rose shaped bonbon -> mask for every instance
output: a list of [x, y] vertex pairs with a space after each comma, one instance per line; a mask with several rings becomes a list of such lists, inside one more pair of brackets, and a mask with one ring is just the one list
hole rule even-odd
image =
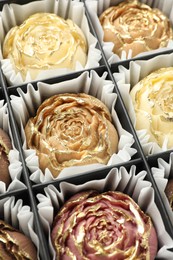
[[136, 119], [136, 126], [135, 126], [137, 130], [142, 129], [146, 129], [150, 136], [150, 140], [158, 143], [162, 147], [165, 140], [167, 143], [167, 147], [169, 148], [173, 147], [173, 66], [168, 68], [163, 68], [156, 71], [150, 74], [133, 87], [130, 94], [132, 98], [133, 104], [135, 109]]
[[169, 40], [173, 38], [173, 31], [171, 27], [170, 23], [167, 17], [158, 9], [153, 9], [149, 6], [140, 2], [136, 0], [128, 0], [130, 1], [125, 1], [116, 6], [112, 6], [103, 12], [99, 18], [104, 32], [104, 41], [113, 42], [114, 44], [113, 52], [121, 57], [122, 51], [126, 51], [127, 54], [132, 49], [132, 57], [133, 57], [140, 53], [156, 49], [167, 46]]
[[6, 35], [3, 45], [3, 57], [10, 59], [16, 71], [21, 73], [24, 79], [28, 71], [33, 79], [41, 72], [39, 71], [60, 68], [76, 69], [75, 68], [77, 60], [83, 66], [85, 66], [87, 55], [87, 41], [81, 29], [70, 19], [65, 20], [53, 13], [36, 13], [23, 22], [20, 26], [13, 27]]
[[29, 120], [25, 128], [26, 139], [28, 148], [35, 149], [39, 159], [40, 168], [44, 171], [47, 167], [50, 171], [56, 178], [65, 167], [98, 163], [107, 163], [113, 153], [117, 152], [118, 139], [117, 132], [111, 121], [111, 116], [106, 106], [98, 99], [92, 96], [83, 93], [77, 94], [70, 94], [66, 93], [53, 96], [43, 102], [40, 106], [35, 117]]
[[115, 260], [132, 259], [136, 260], [143, 259], [148, 259], [152, 260], [155, 258], [157, 250], [157, 238], [155, 230], [151, 221], [150, 217], [145, 214], [134, 201], [134, 200], [127, 195], [120, 192], [111, 191], [100, 194], [95, 191], [85, 191], [77, 194], [70, 198], [59, 211], [55, 218], [51, 236], [53, 245], [55, 249], [57, 259], [65, 259], [98, 260], [103, 259]]
[[8, 169], [10, 163], [8, 158], [9, 152], [12, 148], [11, 140], [10, 139], [6, 132], [2, 129], [0, 127], [0, 181], [1, 181], [5, 182], [7, 186], [8, 186], [11, 180], [10, 175]]
[[37, 256], [37, 252], [35, 247], [31, 240], [26, 236], [6, 223], [4, 221], [0, 220], [0, 259], [6, 259], [8, 260], [13, 259], [34, 260], [38, 259]]

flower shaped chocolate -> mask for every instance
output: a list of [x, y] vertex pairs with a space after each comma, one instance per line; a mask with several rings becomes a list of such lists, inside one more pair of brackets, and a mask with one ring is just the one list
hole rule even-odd
[[152, 73], [142, 80], [136, 85], [133, 88], [130, 94], [131, 94], [132, 99], [135, 110], [136, 116], [136, 129], [147, 129], [150, 136], [150, 140], [158, 143], [162, 147], [165, 140], [167, 143], [167, 147], [169, 148], [173, 147], [173, 66], [168, 68], [163, 68]]
[[34, 80], [41, 70], [47, 70], [51, 69], [62, 68], [75, 69], [76, 64], [77, 60], [83, 66], [85, 66], [87, 55], [87, 43], [84, 35], [81, 29], [69, 19], [65, 20], [55, 14], [51, 13], [36, 13], [30, 17], [19, 26], [13, 27], [8, 33], [4, 41], [3, 48], [3, 58], [9, 58], [13, 64], [16, 72], [20, 72], [23, 77], [26, 77], [27, 72], [29, 72]]
[[40, 168], [44, 171], [47, 167], [56, 178], [59, 175], [60, 171], [67, 167], [77, 165], [84, 165], [96, 163], [107, 163], [113, 153], [117, 151], [118, 138], [116, 129], [114, 127], [111, 122], [111, 116], [106, 106], [99, 100], [89, 95], [81, 93], [83, 94], [61, 94], [53, 96], [43, 102], [39, 108], [35, 117], [29, 120], [25, 128], [26, 137], [28, 148], [35, 149], [39, 159]]
[[128, 0], [123, 2], [116, 6], [112, 6], [103, 12], [99, 19], [103, 28], [104, 34], [104, 41], [114, 42], [114, 47], [113, 52], [120, 56], [121, 56], [122, 51], [126, 51], [127, 54], [131, 48], [133, 57], [140, 53], [156, 49], [167, 46], [169, 40], [173, 38], [173, 32], [169, 21], [167, 17], [158, 9], [153, 9], [146, 5], [135, 0]]
[[4, 222], [5, 221], [0, 220], [0, 259], [15, 259], [32, 260], [36, 260], [37, 258], [37, 252], [35, 247], [31, 240], [23, 234], [9, 225]]
[[96, 260], [105, 259], [103, 260], [128, 259], [134, 260], [145, 259], [151, 260], [155, 259], [157, 248], [157, 238], [151, 220], [128, 195], [118, 192], [112, 191], [99, 194], [95, 191], [87, 191], [76, 194], [68, 201], [63, 206], [55, 218], [51, 237], [56, 253], [56, 259], [69, 259]]

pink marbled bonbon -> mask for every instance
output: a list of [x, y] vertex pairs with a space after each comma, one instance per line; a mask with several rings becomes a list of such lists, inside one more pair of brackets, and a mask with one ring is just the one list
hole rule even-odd
[[100, 194], [95, 191], [86, 191], [75, 195], [65, 203], [55, 218], [51, 238], [56, 252], [57, 258], [55, 259], [69, 260], [75, 258], [79, 260], [98, 260], [102, 259], [106, 260], [125, 259], [147, 259], [154, 260], [157, 253], [157, 236], [151, 220], [128, 195], [118, 192], [111, 191]]

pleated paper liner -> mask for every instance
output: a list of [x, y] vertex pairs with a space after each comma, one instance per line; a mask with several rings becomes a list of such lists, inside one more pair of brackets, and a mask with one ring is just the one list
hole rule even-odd
[[[112, 115], [113, 123], [118, 131], [119, 139], [118, 146], [118, 150], [117, 154], [113, 154], [110, 159], [107, 165], [116, 165], [116, 164], [131, 160], [132, 156], [136, 154], [137, 150], [133, 147], [134, 141], [132, 134], [123, 129], [121, 125], [121, 122], [118, 117], [114, 108], [116, 102], [117, 96], [114, 92], [114, 85], [110, 80], [106, 80], [107, 72], [105, 71], [101, 77], [96, 72], [91, 70], [90, 72], [83, 72], [79, 77], [72, 79], [68, 80], [68, 78], [60, 83], [48, 84], [42, 82], [38, 82], [36, 90], [30, 83], [26, 88], [26, 93], [20, 88], [16, 88], [16, 94], [10, 95], [12, 108], [13, 108], [15, 118], [19, 127], [24, 151], [26, 159], [26, 163], [28, 167], [32, 174], [29, 178], [35, 183], [41, 183], [45, 182], [50, 181], [54, 179], [51, 173], [47, 168], [44, 174], [39, 167], [38, 159], [34, 150], [28, 150], [26, 144], [24, 128], [27, 122], [30, 117], [35, 115], [38, 108], [43, 101], [48, 98], [56, 94], [65, 93], [85, 93], [95, 97], [101, 100], [108, 108]], [[71, 176], [77, 172], [80, 174], [96, 169], [101, 168], [106, 166], [104, 165], [93, 165], [77, 166], [65, 168], [58, 177], [59, 178]], [[9, 95], [10, 93], [12, 89], [9, 89]]]
[[[31, 15], [36, 13], [43, 12], [55, 13], [63, 18], [69, 18], [75, 22], [83, 31], [87, 40], [88, 48], [87, 59], [86, 64], [84, 67], [79, 63], [76, 64], [76, 68], [73, 70], [66, 69], [66, 68], [41, 71], [35, 80], [39, 80], [70, 73], [77, 71], [100, 66], [101, 55], [101, 51], [96, 47], [97, 43], [97, 39], [93, 36], [90, 30], [88, 22], [85, 15], [85, 10], [82, 2], [77, 1], [61, 0], [58, 1], [54, 0], [44, 0], [40, 1], [35, 1], [27, 2], [27, 4], [23, 4], [23, 1], [21, 6], [19, 1], [15, 4], [5, 4], [2, 6], [0, 26], [1, 33], [0, 40], [2, 44], [5, 36], [10, 29], [15, 26], [20, 24]], [[9, 85], [18, 85], [33, 81], [28, 71], [25, 79], [22, 78], [20, 72], [16, 73], [13, 66], [9, 59], [4, 59], [1, 53], [1, 60], [2, 68], [4, 75], [5, 75]]]
[[[173, 66], [172, 58], [173, 56], [173, 52], [168, 54], [160, 54], [146, 60], [145, 59], [133, 60], [122, 64], [114, 65], [113, 64], [111, 70], [117, 84], [120, 93], [132, 123], [135, 128], [135, 122], [136, 118], [132, 101], [130, 96], [130, 92], [134, 85], [144, 78], [152, 72], [159, 69]], [[158, 153], [163, 152], [168, 150], [167, 145], [166, 138], [161, 148], [156, 142], [149, 141], [149, 135], [146, 129], [142, 129], [136, 131], [145, 155], [155, 154]]]
[[[120, 191], [126, 193], [134, 199], [144, 212], [148, 214], [151, 218], [153, 222], [157, 232], [159, 245], [158, 251], [156, 259], [169, 259], [171, 260], [173, 256], [173, 252], [170, 250], [173, 242], [172, 238], [168, 234], [165, 229], [164, 223], [161, 216], [159, 211], [159, 207], [155, 203], [155, 193], [152, 187], [150, 182], [146, 180], [147, 172], [144, 170], [140, 170], [139, 164], [137, 169], [135, 165], [131, 165], [128, 170], [124, 167], [117, 168], [113, 168], [104, 172], [108, 174], [101, 179], [97, 180], [90, 179], [84, 183], [80, 183], [77, 178], [70, 183], [64, 181], [57, 185], [54, 183], [45, 187], [43, 192], [43, 186], [39, 188], [38, 187], [34, 190], [39, 201], [38, 206], [38, 210], [41, 217], [44, 229], [48, 236], [48, 240], [50, 249], [52, 255], [52, 259], [55, 259], [55, 253], [52, 246], [50, 237], [53, 220], [56, 214], [65, 201], [70, 197], [75, 194], [82, 191], [90, 190], [94, 189], [100, 192], [109, 191]], [[40, 191], [37, 193], [37, 189]]]
[[[120, 62], [124, 60], [128, 60], [132, 58], [132, 54], [130, 50], [127, 54], [124, 50], [122, 53], [121, 57], [120, 57], [112, 51], [113, 49], [113, 43], [111, 42], [104, 42], [103, 37], [103, 30], [99, 20], [99, 16], [108, 8], [112, 6], [118, 5], [120, 3], [124, 1], [122, 0], [82, 0], [85, 4], [91, 20], [92, 22], [93, 27], [96, 33], [98, 38], [109, 64]], [[147, 1], [143, 0], [138, 1], [148, 5], [153, 8], [157, 8], [165, 14], [170, 20], [171, 24], [173, 24], [172, 11], [173, 13], [173, 4], [171, 0], [167, 1], [167, 0], [160, 1], [156, 0]], [[170, 40], [167, 45], [166, 47], [157, 49], [152, 51], [142, 52], [134, 57], [133, 56], [134, 59], [140, 57], [160, 53], [173, 49], [173, 40]]]

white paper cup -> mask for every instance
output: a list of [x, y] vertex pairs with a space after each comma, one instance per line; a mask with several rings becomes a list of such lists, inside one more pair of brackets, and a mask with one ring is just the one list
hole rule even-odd
[[159, 210], [154, 201], [155, 194], [150, 182], [144, 180], [147, 172], [143, 171], [136, 173], [136, 168], [133, 164], [129, 172], [122, 166], [119, 170], [114, 167], [108, 174], [106, 178], [99, 180], [92, 180], [80, 185], [76, 185], [65, 182], [60, 183], [60, 189], [59, 191], [52, 185], [47, 186], [44, 190], [45, 194], [36, 194], [39, 201], [38, 209], [45, 232], [49, 235], [49, 242], [50, 250], [52, 254], [52, 258], [55, 259], [55, 252], [54, 252], [50, 237], [53, 220], [60, 207], [66, 200], [66, 198], [80, 192], [88, 190], [96, 190], [100, 192], [109, 191], [117, 191], [124, 192], [133, 198], [143, 211], [151, 217], [157, 233], [159, 247], [156, 259], [165, 260], [173, 260], [173, 252], [169, 251], [173, 243], [172, 239], [166, 231]]
[[[118, 5], [120, 3], [124, 1], [122, 0], [85, 0], [93, 25], [100, 41], [104, 51], [109, 64], [132, 58], [132, 54], [130, 50], [127, 54], [124, 50], [120, 58], [117, 54], [113, 54], [113, 46], [114, 46], [112, 42], [104, 42], [103, 37], [103, 32], [102, 27], [99, 20], [99, 16], [108, 8], [112, 6]], [[150, 6], [150, 7], [157, 8], [163, 12], [170, 20], [170, 21], [173, 26], [173, 4], [172, 0], [150, 0], [146, 1], [144, 0], [139, 1], [142, 2]], [[173, 48], [173, 41], [171, 40], [170, 40], [167, 46], [163, 48], [161, 48], [151, 51], [140, 53], [134, 57], [138, 57], [161, 52], [165, 51], [170, 50]]]
[[[43, 12], [47, 12], [54, 13], [64, 18], [68, 18], [74, 21], [82, 30], [87, 40], [88, 47], [88, 51], [87, 60], [85, 67], [84, 67], [78, 62], [74, 71], [77, 71], [90, 68], [99, 66], [99, 62], [101, 58], [101, 51], [96, 48], [97, 41], [95, 37], [91, 34], [89, 26], [87, 19], [85, 15], [83, 3], [78, 1], [70, 1], [70, 6], [68, 9], [68, 0], [58, 0], [60, 1], [52, 0], [43, 0], [41, 1], [34, 1], [24, 5], [12, 4], [5, 4], [0, 15], [0, 28], [1, 32], [0, 39], [1, 46], [0, 51], [0, 58], [2, 66], [2, 70], [10, 86], [11, 85], [20, 85], [32, 81], [30, 74], [28, 72], [24, 81], [22, 77], [20, 72], [16, 73], [14, 69], [12, 64], [9, 59], [3, 59], [2, 52], [2, 45], [4, 41], [5, 36], [10, 29], [15, 26], [19, 25], [31, 15], [36, 13]], [[73, 71], [66, 68], [61, 69], [45, 70], [40, 72], [38, 76], [33, 80], [38, 80], [52, 77], [73, 72]]]
[[[26, 144], [24, 128], [28, 121], [31, 116], [35, 116], [36, 111], [42, 102], [46, 99], [56, 94], [65, 93], [85, 93], [93, 96], [101, 100], [108, 108], [112, 115], [113, 123], [118, 131], [119, 139], [118, 146], [118, 150], [117, 154], [113, 154], [108, 162], [107, 166], [118, 164], [130, 160], [133, 155], [137, 152], [132, 146], [134, 142], [134, 139], [132, 135], [124, 129], [123, 129], [115, 111], [114, 106], [117, 96], [113, 91], [114, 87], [113, 83], [109, 80], [105, 80], [107, 73], [104, 73], [100, 78], [95, 71], [91, 71], [91, 75], [87, 72], [82, 73], [80, 76], [74, 79], [51, 85], [43, 83], [38, 83], [38, 88], [37, 92], [30, 83], [28, 86], [26, 95], [19, 87], [18, 90], [19, 96], [11, 96], [11, 102], [14, 112], [15, 117], [19, 126], [21, 130], [21, 136], [23, 143], [23, 148], [25, 153], [27, 165], [32, 174], [30, 178], [33, 182], [37, 183], [49, 181], [53, 179], [51, 172], [47, 169], [45, 170], [44, 175], [39, 168], [38, 158], [34, 150], [28, 150]], [[99, 164], [91, 164], [93, 165], [79, 166], [69, 167], [64, 169], [57, 178], [63, 178], [71, 176], [75, 174], [81, 174], [85, 172], [89, 172], [92, 170], [104, 167], [107, 165]]]
[[[135, 128], [136, 118], [134, 108], [130, 94], [131, 89], [141, 80], [151, 73], [161, 68], [164, 68], [173, 66], [173, 53], [171, 53], [171, 54], [154, 56], [154, 58], [147, 60], [141, 60], [131, 61], [129, 64], [129, 68], [125, 68], [123, 65], [118, 66], [118, 72], [114, 73], [113, 74], [122, 97], [127, 110], [132, 122]], [[145, 155], [149, 155], [159, 153], [168, 150], [167, 146], [167, 142], [165, 138], [165, 140], [162, 147], [161, 147], [155, 142], [150, 142], [149, 139], [150, 137], [146, 129], [141, 129], [143, 130], [138, 130], [136, 131], [141, 144]]]

